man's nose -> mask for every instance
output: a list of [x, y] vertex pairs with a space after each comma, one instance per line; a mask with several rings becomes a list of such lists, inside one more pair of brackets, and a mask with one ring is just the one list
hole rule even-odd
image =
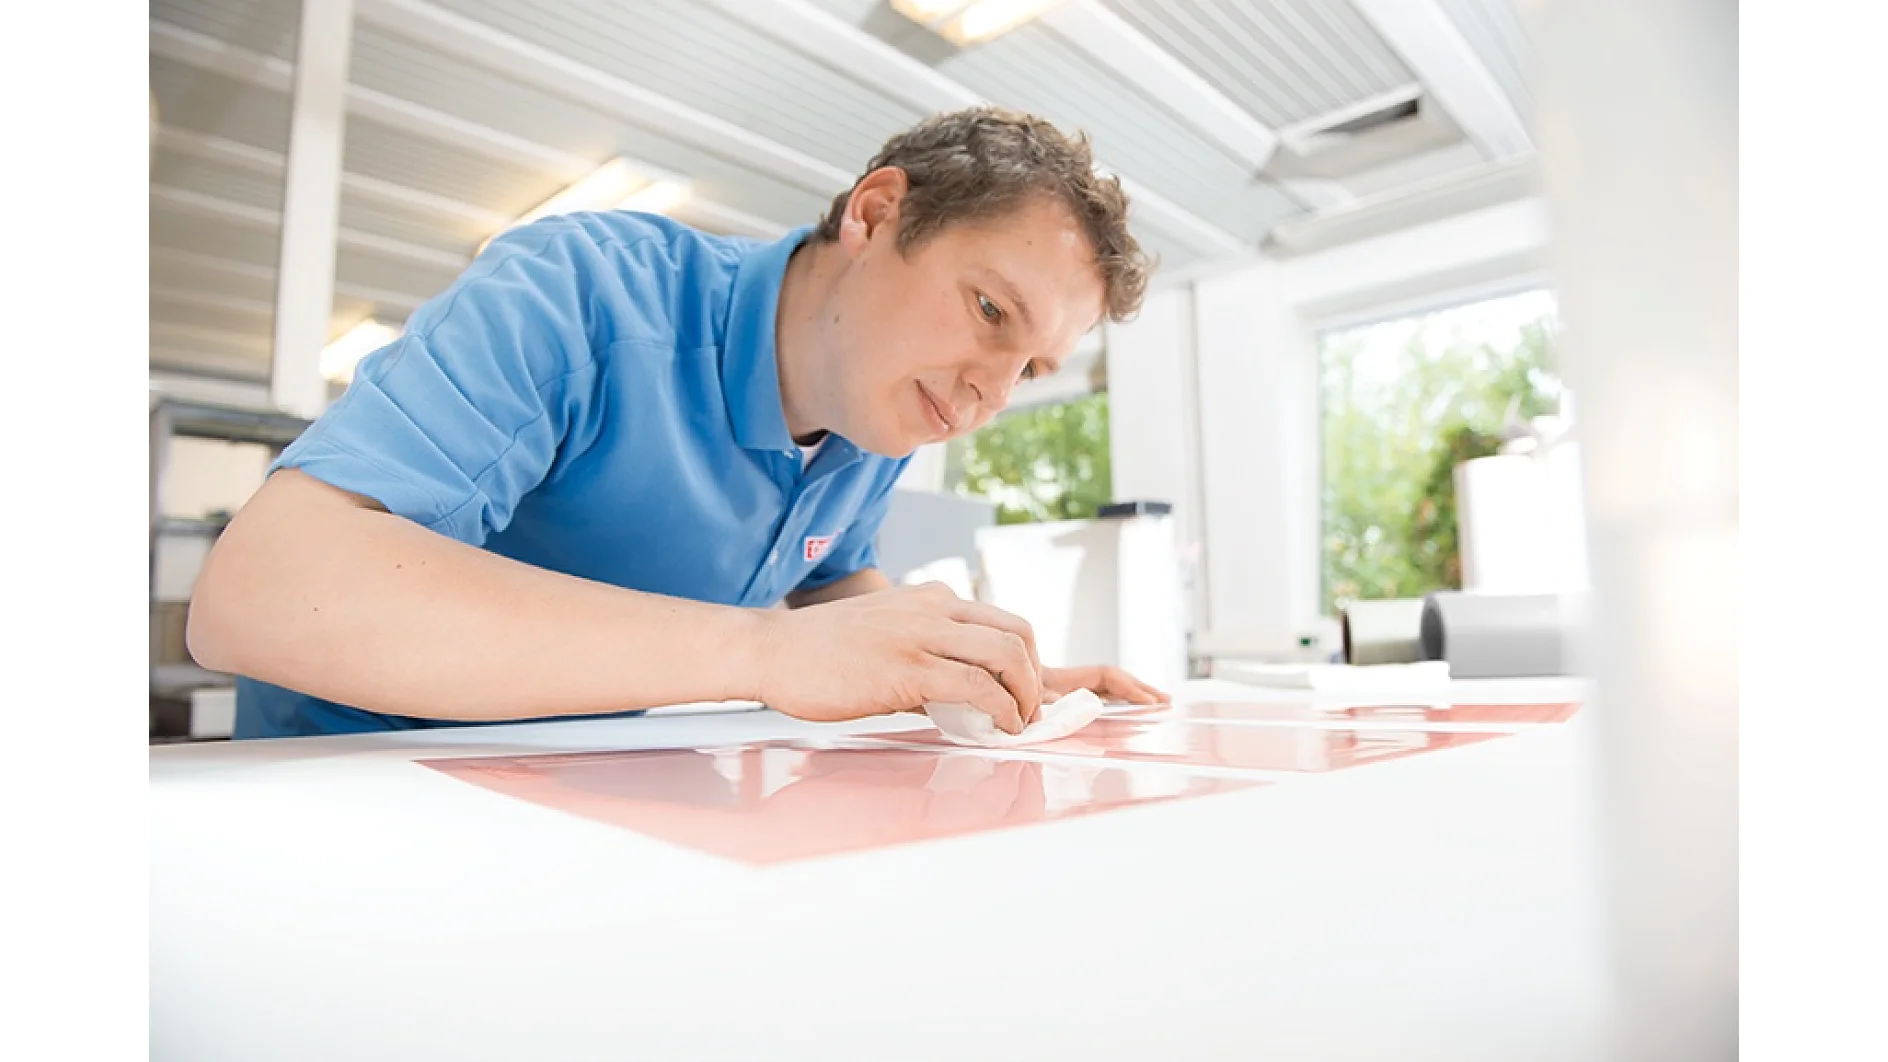
[[961, 377], [964, 389], [982, 410], [994, 413], [1006, 407], [1017, 378], [1007, 373], [1004, 368], [992, 369], [983, 365], [965, 370]]

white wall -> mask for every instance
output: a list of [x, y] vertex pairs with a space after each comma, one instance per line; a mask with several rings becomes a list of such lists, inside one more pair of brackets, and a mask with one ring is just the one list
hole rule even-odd
[[1264, 651], [1283, 652], [1315, 629], [1318, 614], [1319, 444], [1318, 349], [1314, 332], [1281, 296], [1283, 266], [1264, 261], [1239, 271], [1195, 282], [1196, 332], [1209, 588], [1208, 630]]
[[943, 492], [945, 484], [947, 445], [943, 443], [923, 445], [915, 450], [896, 484], [899, 489], [932, 493]]
[[1198, 459], [1199, 441], [1196, 395], [1193, 293], [1190, 284], [1150, 293], [1135, 320], [1107, 326], [1112, 494], [1116, 500], [1160, 500], [1174, 505], [1174, 537], [1189, 595], [1192, 628], [1204, 626], [1208, 606], [1203, 566], [1203, 523]]

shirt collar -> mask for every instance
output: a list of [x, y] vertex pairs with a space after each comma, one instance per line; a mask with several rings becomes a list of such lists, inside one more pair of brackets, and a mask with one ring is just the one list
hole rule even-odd
[[787, 426], [780, 387], [775, 338], [779, 298], [787, 262], [813, 228], [809, 225], [797, 228], [774, 243], [758, 247], [740, 262], [735, 275], [723, 351], [722, 385], [735, 439], [745, 449], [790, 452], [797, 449]]

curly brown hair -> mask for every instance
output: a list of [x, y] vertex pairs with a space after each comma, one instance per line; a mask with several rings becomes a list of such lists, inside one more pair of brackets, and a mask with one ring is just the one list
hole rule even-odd
[[[1112, 320], [1125, 321], [1139, 310], [1153, 264], [1128, 228], [1129, 202], [1116, 177], [1096, 175], [1090, 145], [1085, 132], [1070, 138], [1045, 119], [1007, 109], [985, 106], [936, 115], [889, 139], [865, 169], [866, 174], [887, 166], [904, 170], [909, 186], [901, 204], [897, 246], [905, 254], [952, 223], [1001, 217], [1036, 196], [1051, 195], [1070, 209], [1087, 236], [1104, 284], [1106, 312]], [[834, 241], [853, 188], [838, 195], [811, 237], [818, 241]]]

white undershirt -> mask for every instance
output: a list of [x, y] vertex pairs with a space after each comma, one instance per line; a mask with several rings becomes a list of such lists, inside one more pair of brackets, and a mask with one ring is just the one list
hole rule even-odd
[[830, 436], [829, 434], [822, 434], [818, 440], [812, 444], [800, 448], [800, 453], [803, 472], [807, 469]]

